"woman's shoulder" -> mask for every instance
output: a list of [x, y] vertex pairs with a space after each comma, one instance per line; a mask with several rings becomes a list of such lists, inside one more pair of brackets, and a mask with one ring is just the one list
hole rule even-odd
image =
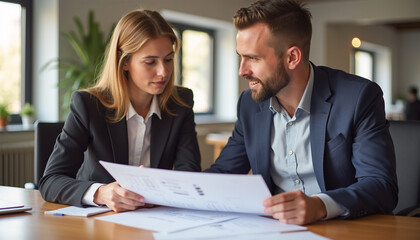
[[193, 95], [193, 91], [191, 89], [181, 86], [175, 86], [175, 90], [176, 89], [178, 94], [180, 95], [178, 96], [191, 96]]
[[82, 101], [87, 103], [90, 102], [97, 102], [98, 100], [96, 96], [95, 96], [91, 93], [87, 91], [83, 90], [73, 91], [72, 95], [71, 100], [72, 98], [72, 102], [78, 101]]
[[191, 105], [193, 102], [193, 91], [191, 89], [184, 87], [180, 86], [176, 86], [175, 88], [180, 99], [188, 105]]
[[83, 90], [77, 90], [79, 91], [74, 91], [72, 94], [71, 101], [71, 105], [80, 107], [83, 106], [87, 109], [91, 111], [91, 110], [104, 111], [105, 107], [97, 97], [93, 93]]

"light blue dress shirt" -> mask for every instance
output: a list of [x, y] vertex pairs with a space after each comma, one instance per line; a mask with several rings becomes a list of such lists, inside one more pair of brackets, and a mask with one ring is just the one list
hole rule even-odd
[[310, 136], [310, 109], [314, 78], [313, 69], [310, 65], [310, 76], [306, 88], [293, 117], [290, 117], [286, 110], [280, 104], [275, 96], [270, 99], [270, 110], [274, 113], [271, 140], [271, 161], [270, 174], [276, 186], [275, 194], [299, 189], [308, 196], [317, 195], [323, 202], [326, 207], [327, 215], [324, 219], [328, 219], [333, 218], [345, 213], [345, 209], [342, 207], [326, 194], [320, 193], [321, 191], [314, 172], [312, 160]]

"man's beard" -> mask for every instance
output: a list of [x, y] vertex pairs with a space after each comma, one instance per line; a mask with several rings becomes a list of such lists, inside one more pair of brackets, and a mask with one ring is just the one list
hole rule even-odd
[[252, 94], [252, 98], [257, 102], [262, 102], [269, 99], [277, 94], [280, 90], [288, 85], [290, 81], [290, 77], [285, 70], [284, 66], [282, 61], [280, 61], [276, 69], [277, 69], [272, 76], [268, 78], [264, 83], [260, 79], [249, 76], [245, 79], [252, 81], [258, 81], [261, 86], [259, 90], [259, 91], [251, 89]]

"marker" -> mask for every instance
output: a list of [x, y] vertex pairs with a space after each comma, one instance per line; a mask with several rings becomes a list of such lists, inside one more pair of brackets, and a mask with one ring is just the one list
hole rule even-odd
[[64, 214], [62, 213], [54, 213], [54, 215], [59, 216], [64, 216]]

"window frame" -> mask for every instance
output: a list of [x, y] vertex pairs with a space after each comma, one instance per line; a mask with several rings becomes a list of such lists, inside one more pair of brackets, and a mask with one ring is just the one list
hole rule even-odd
[[372, 59], [372, 79], [368, 79], [371, 80], [372, 82], [376, 82], [376, 76], [375, 72], [376, 66], [376, 59], [375, 54], [377, 54], [373, 51], [368, 50], [360, 48], [353, 48], [352, 61], [352, 70], [355, 75], [356, 73], [356, 54], [357, 52], [361, 52], [366, 53], [370, 55]]
[[[22, 42], [24, 42], [21, 47], [22, 51], [21, 56], [23, 57], [22, 62], [25, 68], [21, 69], [23, 78], [21, 80], [21, 90], [20, 94], [21, 98], [21, 108], [26, 103], [32, 103], [32, 91], [33, 87], [32, 82], [32, 54], [33, 26], [32, 22], [33, 16], [33, 0], [0, 0], [0, 1], [5, 2], [16, 4], [20, 4], [25, 10], [25, 16], [21, 16], [25, 18], [24, 26], [22, 23], [22, 30], [24, 30], [23, 34], [26, 36], [22, 37]], [[11, 113], [11, 119], [10, 124], [21, 124], [21, 118], [19, 113]]]
[[183, 77], [182, 59], [183, 54], [182, 45], [182, 32], [186, 30], [198, 31], [207, 33], [212, 39], [212, 43], [211, 50], [212, 58], [211, 65], [212, 63], [211, 71], [211, 75], [210, 84], [212, 88], [210, 93], [211, 99], [211, 105], [208, 112], [194, 112], [195, 115], [210, 115], [215, 113], [215, 94], [216, 84], [215, 77], [217, 69], [216, 68], [216, 47], [215, 34], [216, 30], [199, 26], [195, 26], [188, 24], [182, 23], [175, 21], [168, 21], [171, 26], [178, 31], [180, 43], [178, 51], [178, 66], [175, 67], [178, 69], [179, 78], [179, 82], [182, 86]]

